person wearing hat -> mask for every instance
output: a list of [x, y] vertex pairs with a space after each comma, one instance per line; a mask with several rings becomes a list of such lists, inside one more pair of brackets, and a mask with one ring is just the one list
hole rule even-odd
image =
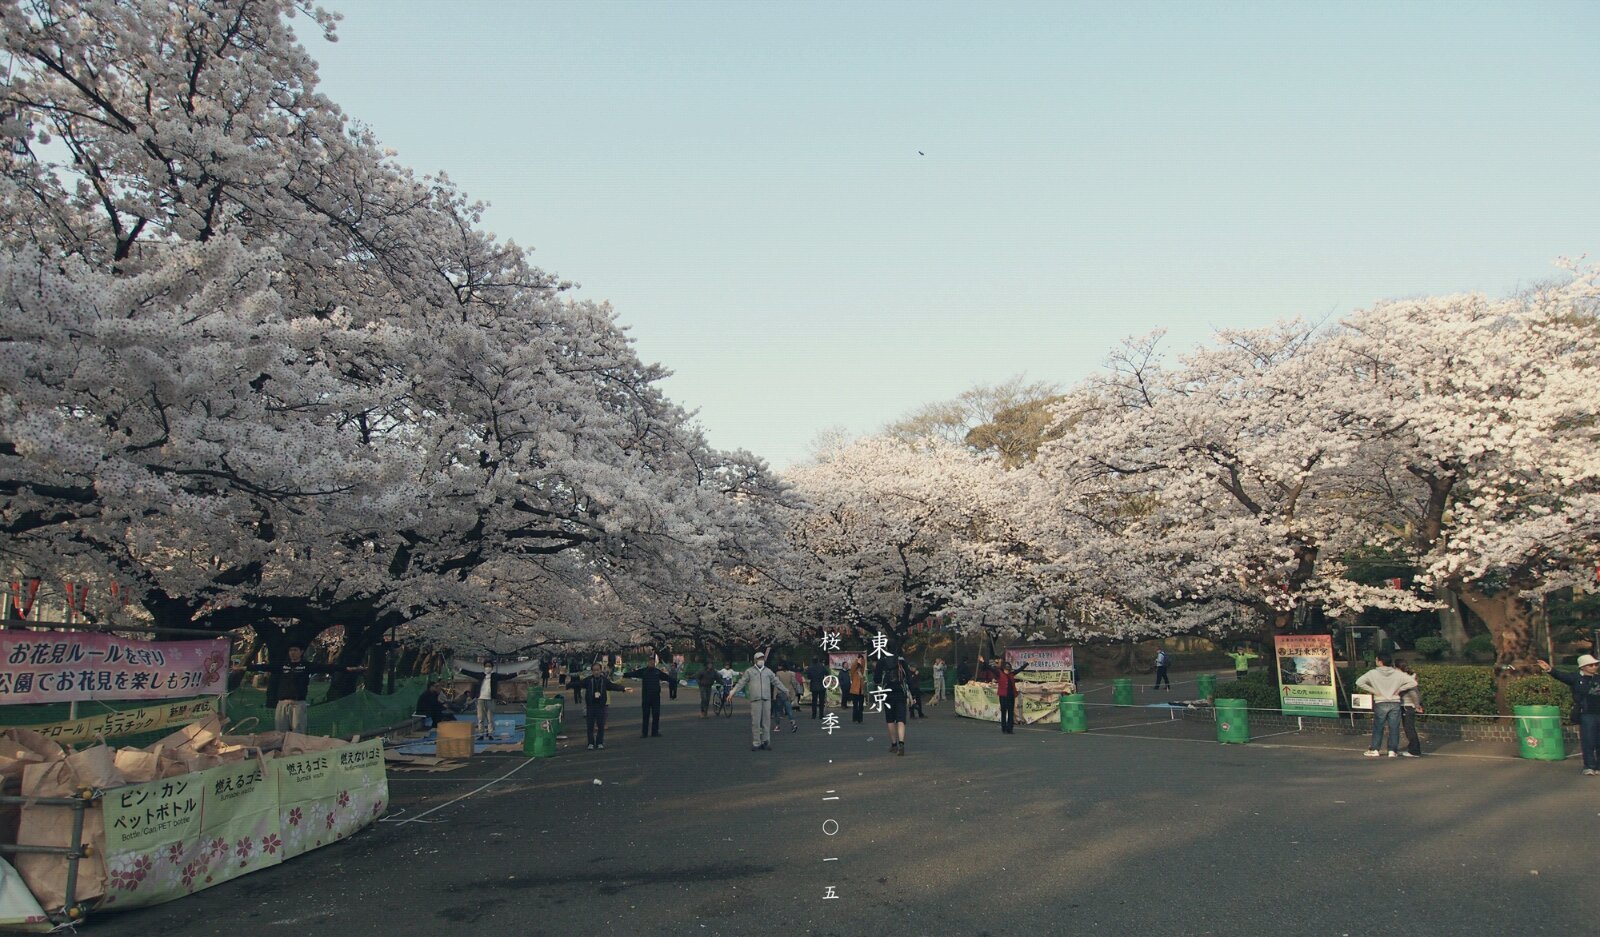
[[772, 702], [776, 695], [788, 695], [775, 673], [765, 666], [765, 654], [758, 652], [754, 657], [754, 665], [743, 673], [727, 695], [730, 700], [738, 691], [747, 687], [751, 716], [752, 750], [770, 750], [772, 727]]
[[1577, 658], [1578, 673], [1572, 674], [1556, 670], [1545, 660], [1537, 660], [1541, 670], [1570, 687], [1574, 700], [1572, 714], [1579, 727], [1581, 748], [1584, 767], [1582, 773], [1587, 776], [1600, 776], [1600, 658], [1585, 653]]

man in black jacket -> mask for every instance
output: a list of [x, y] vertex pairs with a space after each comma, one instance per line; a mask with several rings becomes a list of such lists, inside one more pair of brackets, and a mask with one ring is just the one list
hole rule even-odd
[[1587, 776], [1600, 776], [1600, 659], [1588, 654], [1578, 656], [1578, 674], [1565, 673], [1555, 670], [1544, 659], [1536, 662], [1541, 669], [1570, 688], [1574, 699], [1573, 714], [1580, 730], [1580, 744], [1584, 766], [1582, 773]]
[[335, 665], [317, 665], [304, 661], [304, 646], [294, 645], [287, 649], [288, 660], [249, 665], [247, 669], [253, 672], [270, 673], [269, 698], [276, 697], [274, 717], [276, 731], [291, 731], [306, 734], [308, 719], [308, 695], [310, 675], [314, 673], [329, 674], [343, 671], [358, 672], [366, 670], [364, 666], [339, 667]]
[[825, 711], [827, 691], [825, 681], [830, 672], [821, 658], [815, 658], [806, 672], [811, 698], [811, 718], [822, 718]]
[[631, 692], [628, 688], [610, 681], [602, 670], [602, 664], [597, 660], [591, 664], [591, 672], [585, 676], [574, 676], [573, 685], [580, 695], [585, 705], [588, 741], [588, 749], [604, 749], [604, 735], [607, 717], [608, 691]]
[[669, 684], [671, 692], [675, 693], [678, 681], [674, 675], [659, 668], [658, 664], [654, 662], [646, 666], [628, 672], [623, 675], [629, 679], [638, 679], [642, 681], [642, 704], [643, 720], [640, 737], [660, 737], [659, 725], [661, 710], [661, 685], [664, 681]]

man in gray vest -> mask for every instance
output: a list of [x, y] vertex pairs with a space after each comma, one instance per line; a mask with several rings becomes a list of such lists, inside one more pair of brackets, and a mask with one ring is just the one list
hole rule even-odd
[[775, 673], [765, 667], [765, 655], [759, 652], [755, 655], [753, 666], [743, 673], [728, 695], [730, 699], [741, 689], [747, 688], [750, 705], [752, 737], [752, 750], [770, 750], [772, 723], [771, 704], [776, 695], [788, 696]]

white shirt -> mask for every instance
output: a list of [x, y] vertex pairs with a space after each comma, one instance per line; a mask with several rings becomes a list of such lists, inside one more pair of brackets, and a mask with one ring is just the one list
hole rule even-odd
[[483, 680], [480, 687], [480, 692], [478, 698], [481, 700], [487, 700], [492, 699], [492, 679], [491, 672], [485, 672]]

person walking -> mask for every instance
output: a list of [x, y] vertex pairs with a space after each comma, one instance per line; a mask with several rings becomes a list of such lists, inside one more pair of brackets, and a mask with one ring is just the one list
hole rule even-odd
[[823, 718], [825, 711], [827, 690], [825, 681], [830, 673], [822, 658], [814, 658], [812, 665], [807, 668], [806, 675], [809, 682], [811, 718], [816, 719]]
[[733, 667], [731, 662], [725, 662], [724, 667], [718, 672], [721, 679], [719, 690], [718, 707], [720, 712], [726, 717], [732, 717], [732, 704], [733, 686], [738, 673]]
[[946, 667], [942, 658], [937, 658], [933, 666], [934, 694], [934, 700], [935, 704], [945, 699], [945, 677]]
[[792, 731], [797, 731], [797, 726], [793, 717], [791, 701], [794, 695], [787, 668], [780, 662], [773, 671], [776, 682], [783, 689], [783, 693], [773, 695], [771, 703], [771, 714], [773, 731], [781, 731], [781, 720], [786, 717], [790, 722]]
[[[1407, 749], [1400, 754], [1404, 757], [1418, 757], [1422, 755], [1420, 738], [1416, 728], [1416, 717], [1424, 712], [1421, 701], [1419, 685], [1400, 692], [1401, 710], [1401, 726], [1407, 742]], [[1397, 663], [1395, 668], [1415, 679], [1415, 674], [1409, 665]]]
[[674, 656], [670, 661], [666, 669], [671, 678], [669, 685], [669, 699], [675, 700], [677, 696], [678, 686], [681, 681], [681, 665]]
[[1388, 736], [1388, 757], [1398, 757], [1401, 716], [1400, 693], [1417, 686], [1415, 678], [1388, 665], [1386, 656], [1374, 655], [1375, 667], [1357, 678], [1356, 686], [1371, 693], [1374, 699], [1374, 722], [1371, 741], [1365, 757], [1380, 757], [1383, 753], [1381, 748], [1386, 732]]
[[773, 671], [765, 666], [765, 654], [757, 652], [753, 665], [742, 674], [730, 692], [730, 698], [740, 690], [748, 688], [747, 697], [750, 703], [752, 750], [771, 750], [772, 712], [772, 701], [776, 695], [787, 696], [787, 692]]
[[849, 672], [849, 683], [851, 695], [851, 702], [852, 722], [857, 723], [863, 723], [863, 714], [864, 696], [866, 692], [866, 665], [864, 656], [858, 655]]
[[1161, 648], [1157, 652], [1155, 660], [1155, 683], [1152, 690], [1160, 690], [1164, 684], [1167, 690], [1171, 689], [1170, 678], [1168, 674], [1168, 668], [1170, 661], [1170, 657], [1165, 649]]
[[304, 645], [292, 645], [286, 650], [287, 660], [254, 664], [236, 669], [270, 674], [268, 699], [275, 699], [274, 718], [275, 730], [280, 732], [291, 731], [305, 735], [308, 728], [308, 698], [310, 675], [315, 674], [330, 674], [340, 672], [360, 672], [366, 670], [364, 666], [341, 667], [334, 665], [313, 664], [304, 659]]
[[592, 663], [590, 675], [574, 680], [582, 696], [585, 706], [588, 750], [603, 749], [608, 707], [608, 696], [610, 691], [632, 692], [626, 686], [612, 682], [605, 672], [602, 662], [598, 660]]
[[1578, 672], [1574, 674], [1556, 670], [1545, 660], [1538, 660], [1537, 664], [1543, 671], [1568, 686], [1573, 696], [1572, 718], [1578, 723], [1583, 766], [1582, 773], [1586, 776], [1600, 776], [1600, 658], [1585, 653], [1577, 658]]
[[1029, 664], [1025, 662], [1021, 667], [1013, 669], [1009, 662], [1002, 662], [996, 673], [997, 694], [999, 699], [1001, 728], [1004, 734], [1014, 734], [1015, 712], [1015, 703], [1017, 691], [1016, 676], [1026, 670]]
[[721, 682], [721, 676], [713, 667], [708, 659], [697, 677], [701, 698], [701, 718], [709, 718], [713, 696]]
[[659, 729], [661, 710], [661, 686], [665, 681], [674, 692], [677, 685], [676, 677], [660, 668], [657, 661], [624, 674], [625, 678], [641, 680], [642, 685], [641, 689], [642, 711], [641, 737], [660, 737]]
[[905, 661], [905, 666], [908, 673], [908, 681], [907, 685], [909, 694], [908, 711], [908, 716], [919, 718], [926, 718], [923, 708], [923, 695], [920, 685], [920, 672], [915, 666]]
[[891, 753], [902, 757], [905, 753], [907, 712], [909, 692], [909, 666], [903, 657], [895, 656], [881, 659], [874, 674], [874, 682], [880, 691], [887, 691], [883, 704]]

